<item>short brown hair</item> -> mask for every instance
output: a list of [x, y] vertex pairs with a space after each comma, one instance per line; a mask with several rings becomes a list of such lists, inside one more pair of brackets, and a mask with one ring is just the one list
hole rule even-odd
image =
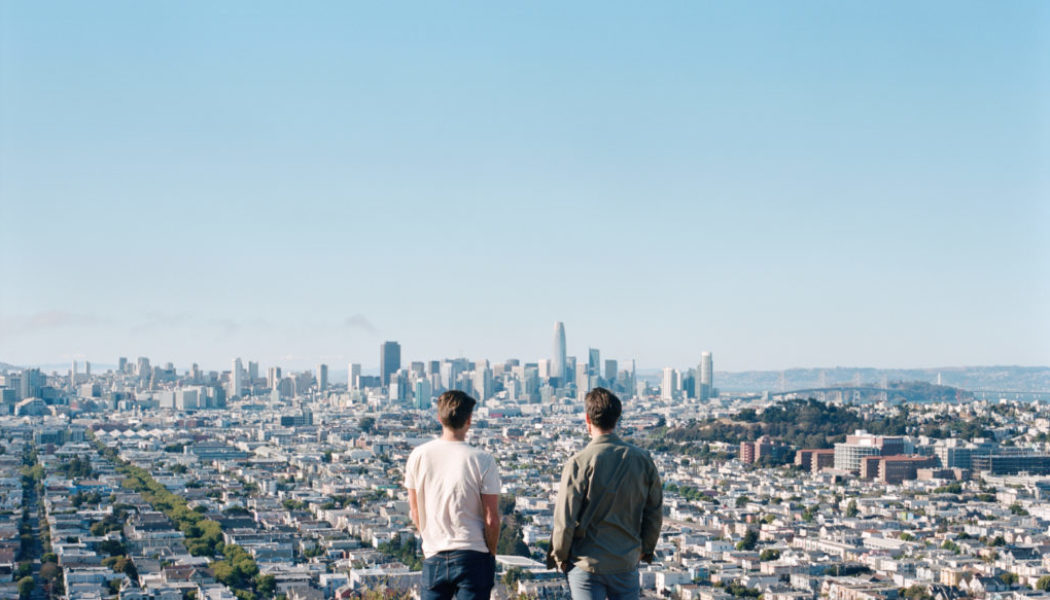
[[585, 401], [586, 412], [590, 419], [591, 424], [604, 431], [612, 430], [616, 425], [621, 415], [622, 405], [618, 397], [609, 390], [601, 387], [595, 387], [586, 394]]
[[437, 401], [438, 419], [443, 426], [456, 430], [461, 429], [470, 417], [477, 401], [465, 393], [457, 390], [450, 390], [441, 394]]

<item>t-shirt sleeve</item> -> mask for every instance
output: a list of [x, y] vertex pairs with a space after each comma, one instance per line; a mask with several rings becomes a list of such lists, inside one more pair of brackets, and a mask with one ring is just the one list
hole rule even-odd
[[483, 461], [484, 468], [482, 476], [481, 489], [481, 494], [499, 494], [501, 487], [501, 481], [499, 473], [499, 467], [494, 458], [490, 455], [486, 455], [486, 460]]

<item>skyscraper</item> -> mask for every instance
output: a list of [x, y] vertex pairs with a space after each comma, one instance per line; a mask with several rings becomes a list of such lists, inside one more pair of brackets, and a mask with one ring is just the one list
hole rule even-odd
[[328, 366], [325, 364], [319, 364], [317, 368], [318, 391], [323, 392], [327, 390], [328, 386]]
[[676, 390], [678, 383], [678, 373], [673, 367], [665, 367], [663, 370], [661, 386], [661, 399], [666, 400], [673, 400], [676, 396]]
[[705, 402], [709, 401], [712, 395], [713, 385], [713, 360], [711, 352], [702, 352], [699, 371], [699, 380], [696, 385], [696, 396], [701, 402]]
[[611, 386], [615, 385], [618, 377], [618, 361], [611, 359], [606, 359], [604, 362], [604, 378], [607, 385]]
[[236, 358], [233, 362], [231, 370], [230, 385], [230, 397], [240, 396], [244, 386], [243, 380], [244, 376], [242, 363], [240, 358]]
[[350, 363], [348, 367], [348, 390], [360, 389], [361, 366], [359, 363]]
[[555, 326], [552, 358], [549, 371], [550, 377], [558, 380], [563, 384], [566, 374], [566, 337], [563, 323], [559, 321]]
[[600, 353], [599, 349], [589, 348], [589, 355], [587, 369], [589, 375], [596, 376], [601, 376], [600, 365]]
[[71, 366], [69, 379], [71, 389], [76, 385], [77, 381], [77, 361], [73, 359]]
[[401, 364], [401, 349], [399, 343], [395, 341], [386, 341], [381, 345], [380, 354], [380, 374], [383, 387], [389, 385], [390, 381], [390, 375], [397, 372], [400, 368]]

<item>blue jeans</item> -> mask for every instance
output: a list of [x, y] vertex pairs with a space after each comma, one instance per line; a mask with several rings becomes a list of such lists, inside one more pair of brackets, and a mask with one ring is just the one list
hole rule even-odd
[[608, 574], [594, 574], [577, 567], [570, 570], [567, 576], [571, 594], [572, 600], [603, 600], [607, 598], [611, 600], [637, 600], [640, 595], [639, 575], [637, 569], [622, 573]]
[[489, 599], [495, 580], [495, 557], [491, 554], [468, 550], [456, 550], [440, 552], [424, 560], [422, 570], [422, 600], [449, 600], [453, 598], [461, 600]]

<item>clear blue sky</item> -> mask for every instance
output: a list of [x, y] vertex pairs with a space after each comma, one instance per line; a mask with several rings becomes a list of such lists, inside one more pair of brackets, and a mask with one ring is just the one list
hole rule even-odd
[[248, 2], [2, 2], [0, 13], [0, 361], [34, 365], [78, 358], [110, 364], [120, 355], [227, 369], [233, 356], [289, 367], [377, 361], [380, 341], [400, 340], [405, 359], [548, 357], [555, 320], [565, 321], [570, 354], [585, 356], [587, 346], [646, 367], [694, 367], [702, 350], [712, 350], [719, 370], [848, 365], [895, 367], [1050, 363], [1050, 4], [1038, 2], [475, 3]]

